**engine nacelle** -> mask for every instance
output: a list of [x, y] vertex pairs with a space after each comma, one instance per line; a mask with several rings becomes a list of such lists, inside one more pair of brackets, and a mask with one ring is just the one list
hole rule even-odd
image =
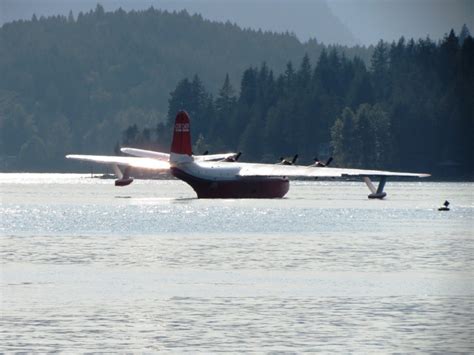
[[126, 178], [125, 177], [120, 179], [115, 180], [115, 186], [119, 186], [121, 187], [130, 185], [134, 180], [134, 179], [130, 177]]

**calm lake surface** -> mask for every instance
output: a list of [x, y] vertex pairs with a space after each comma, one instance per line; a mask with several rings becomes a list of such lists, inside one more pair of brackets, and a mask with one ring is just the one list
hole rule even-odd
[[[137, 181], [125, 188], [115, 188], [112, 180], [91, 179], [87, 175], [61, 174], [0, 174], [0, 302], [0, 351], [71, 352], [103, 351], [168, 352], [338, 352], [383, 353], [432, 352], [474, 352], [474, 183], [387, 182], [388, 197], [382, 201], [367, 200], [368, 189], [363, 182], [292, 182], [287, 198], [279, 200], [197, 200], [191, 188], [179, 181]], [[447, 199], [451, 202], [451, 212], [438, 212], [437, 208]]]

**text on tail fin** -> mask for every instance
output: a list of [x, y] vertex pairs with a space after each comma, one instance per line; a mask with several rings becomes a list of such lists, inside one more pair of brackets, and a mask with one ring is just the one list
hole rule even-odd
[[188, 114], [184, 111], [179, 111], [176, 116], [172, 142], [171, 149], [171, 153], [181, 154], [192, 155], [191, 139], [190, 130], [190, 122]]

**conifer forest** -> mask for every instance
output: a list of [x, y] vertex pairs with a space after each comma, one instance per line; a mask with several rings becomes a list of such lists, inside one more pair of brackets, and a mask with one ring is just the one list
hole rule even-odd
[[65, 171], [78, 166], [65, 161], [64, 155], [69, 153], [110, 154], [122, 145], [169, 152], [172, 124], [177, 111], [184, 109], [190, 114], [195, 154], [240, 151], [246, 161], [277, 162], [280, 157], [299, 154], [301, 164], [310, 164], [315, 157], [323, 160], [334, 157], [333, 166], [425, 172], [446, 177], [472, 177], [474, 170], [474, 41], [466, 26], [458, 30], [446, 29], [446, 35], [441, 40], [401, 38], [391, 43], [381, 40], [377, 45], [349, 47], [322, 44], [315, 39], [302, 43], [291, 33], [282, 34], [242, 29], [235, 24], [212, 22], [185, 12], [168, 12], [159, 10], [106, 12], [99, 4], [93, 11], [76, 15], [36, 18], [4, 24], [0, 29], [0, 170], [5, 171]]

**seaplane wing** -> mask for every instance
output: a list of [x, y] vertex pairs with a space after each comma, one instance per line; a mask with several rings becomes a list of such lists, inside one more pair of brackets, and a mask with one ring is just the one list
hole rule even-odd
[[[308, 166], [282, 165], [256, 164], [244, 164], [236, 175], [243, 177], [268, 178], [275, 177], [331, 177], [335, 178], [352, 177], [361, 177], [371, 192], [368, 196], [370, 198], [380, 199], [384, 198], [387, 194], [383, 191], [387, 177], [417, 177], [421, 178], [430, 176], [429, 174], [411, 173], [376, 170], [355, 169], [335, 168]], [[377, 187], [371, 182], [371, 177], [375, 177], [379, 179], [379, 183]]]
[[[163, 161], [170, 161], [170, 154], [161, 152], [146, 150], [142, 149], [123, 147], [125, 148], [121, 148], [121, 152], [137, 157], [142, 157], [151, 158]], [[235, 158], [239, 153], [230, 152], [228, 153], [204, 155], [193, 155], [194, 161], [216, 161], [225, 160], [231, 158]]]
[[407, 173], [376, 170], [353, 169], [303, 166], [268, 164], [242, 164], [242, 167], [238, 173], [239, 176], [253, 177], [270, 177], [274, 176], [297, 177], [357, 177], [372, 176], [381, 177], [385, 176], [398, 177], [426, 177], [430, 176], [429, 174]]
[[89, 155], [67, 155], [66, 158], [71, 159], [93, 162], [105, 164], [115, 165], [133, 168], [136, 168], [152, 170], [167, 170], [171, 167], [168, 161], [164, 161], [151, 158], [141, 157], [133, 157], [111, 156]]
[[169, 162], [170, 155], [167, 153], [160, 152], [141, 149], [124, 147], [120, 149], [123, 153], [131, 155], [137, 157], [150, 158], [158, 160], [163, 161]]

